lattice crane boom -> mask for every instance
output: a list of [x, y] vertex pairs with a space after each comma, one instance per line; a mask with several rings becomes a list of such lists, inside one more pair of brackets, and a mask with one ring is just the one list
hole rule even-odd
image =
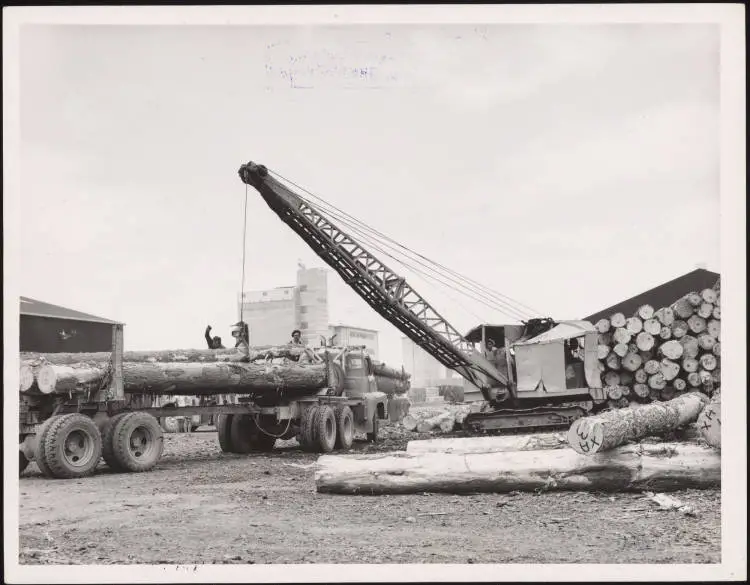
[[458, 373], [481, 390], [487, 400], [491, 400], [489, 389], [494, 388], [505, 389], [508, 385], [507, 377], [496, 369], [446, 320], [400, 276], [317, 209], [272, 176], [265, 166], [250, 162], [241, 166], [239, 174], [243, 182], [257, 189], [271, 209], [293, 230], [329, 265], [339, 274], [344, 281], [378, 313], [439, 362]]

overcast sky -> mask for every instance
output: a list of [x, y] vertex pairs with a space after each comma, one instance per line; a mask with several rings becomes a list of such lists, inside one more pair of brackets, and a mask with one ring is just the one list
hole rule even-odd
[[[241, 275], [242, 209], [245, 190], [236, 170], [246, 160], [258, 161], [405, 245], [547, 315], [560, 319], [579, 318], [692, 270], [698, 263], [719, 272], [719, 33], [714, 25], [397, 25], [327, 27], [237, 26], [25, 26], [21, 35], [21, 294], [124, 322], [126, 349], [201, 348], [206, 323], [225, 338], [236, 317]], [[297, 264], [326, 265], [249, 190], [246, 289], [253, 290], [294, 284]], [[331, 319], [380, 330], [381, 356], [390, 363], [401, 364], [401, 335], [331, 273], [329, 278]], [[509, 317], [439, 286], [384, 258], [462, 332], [480, 322], [515, 322]]]

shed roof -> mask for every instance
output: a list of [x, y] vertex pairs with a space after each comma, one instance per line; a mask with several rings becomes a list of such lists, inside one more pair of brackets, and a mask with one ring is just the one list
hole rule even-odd
[[657, 309], [671, 305], [685, 295], [691, 292], [699, 292], [707, 288], [712, 288], [720, 278], [720, 274], [702, 269], [697, 269], [621, 302], [583, 318], [593, 323], [603, 318], [609, 318], [612, 314], [620, 312], [628, 316], [633, 315], [641, 305], [648, 304]]
[[22, 296], [20, 299], [20, 314], [23, 315], [62, 319], [113, 324], [122, 324], [119, 322], [115, 321], [74, 310]]

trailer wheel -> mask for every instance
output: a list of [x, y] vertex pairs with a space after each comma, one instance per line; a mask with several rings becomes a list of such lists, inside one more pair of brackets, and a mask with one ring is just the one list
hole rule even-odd
[[319, 411], [317, 425], [317, 446], [320, 452], [326, 453], [330, 452], [334, 449], [337, 437], [337, 430], [336, 417], [333, 409], [328, 405], [321, 405]]
[[230, 434], [232, 420], [234, 415], [229, 414], [229, 415], [217, 415], [216, 425], [218, 437], [218, 441], [222, 452], [228, 453], [233, 452], [232, 444]]
[[113, 431], [118, 422], [129, 413], [125, 412], [116, 415], [107, 419], [100, 428], [102, 439], [102, 456], [108, 467], [114, 471], [122, 471], [123, 469], [119, 463], [114, 453], [113, 436]]
[[114, 458], [119, 468], [133, 472], [143, 472], [152, 469], [158, 461], [163, 451], [164, 442], [162, 429], [155, 417], [147, 413], [139, 412], [126, 413], [112, 428], [112, 444]]
[[377, 412], [373, 416], [373, 428], [372, 432], [366, 434], [367, 440], [369, 442], [376, 443], [378, 442], [379, 426], [379, 420]]
[[24, 472], [23, 471], [28, 467], [29, 461], [23, 451], [19, 450], [19, 474]]
[[233, 417], [230, 427], [230, 439], [233, 453], [242, 454], [248, 454], [254, 450], [255, 436], [258, 432], [255, 422], [251, 416], [247, 415], [239, 415]]
[[45, 462], [53, 477], [67, 479], [84, 477], [93, 473], [102, 455], [102, 438], [98, 428], [92, 419], [80, 413], [72, 413], [55, 418], [47, 431], [44, 443]]
[[47, 433], [52, 423], [58, 416], [53, 416], [46, 420], [39, 429], [36, 436], [36, 442], [34, 456], [34, 460], [44, 476], [51, 478], [52, 474], [46, 462], [46, 457], [44, 449], [44, 444]]
[[343, 406], [335, 409], [337, 431], [335, 447], [337, 449], [348, 449], [352, 447], [354, 437], [353, 414], [349, 406]]
[[319, 414], [319, 406], [313, 405], [305, 410], [303, 415], [300, 433], [300, 444], [303, 450], [308, 451], [314, 451], [317, 439], [316, 435], [317, 431], [317, 422]]

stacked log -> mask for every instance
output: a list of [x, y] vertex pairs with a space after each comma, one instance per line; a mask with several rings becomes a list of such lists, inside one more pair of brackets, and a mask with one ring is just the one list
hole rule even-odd
[[717, 282], [717, 287], [689, 293], [669, 306], [656, 309], [649, 305], [642, 305], [630, 317], [618, 312], [594, 323], [599, 334], [597, 350], [602, 381], [605, 388], [609, 407], [616, 408], [635, 404], [666, 401], [690, 391], [700, 391], [710, 396], [720, 385], [720, 290]]

